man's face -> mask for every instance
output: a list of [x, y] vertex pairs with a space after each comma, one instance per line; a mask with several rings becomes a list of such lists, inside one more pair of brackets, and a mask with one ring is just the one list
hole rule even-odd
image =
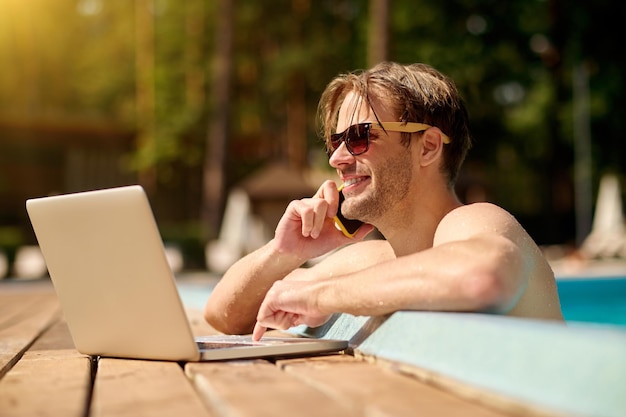
[[[385, 132], [381, 130], [371, 130], [369, 148], [367, 152], [357, 156], [351, 155], [343, 142], [331, 156], [329, 162], [337, 171], [344, 184], [343, 192], [346, 198], [342, 211], [347, 218], [358, 219], [375, 225], [380, 219], [408, 195], [413, 173], [412, 159], [410, 149], [401, 144], [400, 132]], [[336, 133], [344, 132], [349, 126], [360, 123], [377, 121], [373, 111], [362, 98], [350, 92], [346, 97], [340, 109]], [[374, 101], [373, 106], [381, 122], [399, 120], [387, 109]]]

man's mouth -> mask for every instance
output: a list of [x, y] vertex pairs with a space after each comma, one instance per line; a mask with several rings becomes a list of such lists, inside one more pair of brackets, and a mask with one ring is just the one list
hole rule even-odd
[[344, 180], [344, 187], [347, 187], [363, 181], [368, 177], [355, 177], [357, 178], [352, 178]]

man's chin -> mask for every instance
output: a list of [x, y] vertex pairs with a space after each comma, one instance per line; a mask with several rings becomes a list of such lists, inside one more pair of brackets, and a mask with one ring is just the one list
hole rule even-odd
[[364, 211], [362, 207], [355, 207], [352, 205], [348, 206], [344, 203], [342, 207], [342, 213], [347, 219], [364, 221], [363, 219], [367, 217], [366, 209]]

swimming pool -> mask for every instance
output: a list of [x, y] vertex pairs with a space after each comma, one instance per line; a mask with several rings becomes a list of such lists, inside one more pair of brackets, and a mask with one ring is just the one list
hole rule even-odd
[[626, 327], [626, 277], [600, 277], [597, 278], [556, 279], [563, 314], [566, 321], [575, 323], [579, 322], [605, 324], [622, 326]]

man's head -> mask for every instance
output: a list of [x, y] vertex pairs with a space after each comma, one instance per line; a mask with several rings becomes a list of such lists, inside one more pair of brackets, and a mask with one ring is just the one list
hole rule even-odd
[[[453, 82], [430, 66], [423, 64], [402, 65], [390, 62], [384, 62], [368, 70], [341, 75], [337, 77], [328, 85], [321, 98], [318, 111], [321, 124], [321, 133], [327, 144], [327, 149], [331, 149], [331, 134], [336, 133], [339, 111], [346, 97], [351, 93], [361, 98], [373, 110], [373, 102], [383, 107], [395, 116], [393, 120], [383, 120], [374, 112], [375, 118], [380, 122], [396, 121], [422, 123], [439, 128], [446, 135], [450, 138], [450, 143], [444, 146], [441, 168], [450, 187], [456, 180], [461, 165], [471, 145], [469, 131], [467, 110]], [[408, 145], [411, 139], [412, 133], [402, 133], [403, 141]]]

